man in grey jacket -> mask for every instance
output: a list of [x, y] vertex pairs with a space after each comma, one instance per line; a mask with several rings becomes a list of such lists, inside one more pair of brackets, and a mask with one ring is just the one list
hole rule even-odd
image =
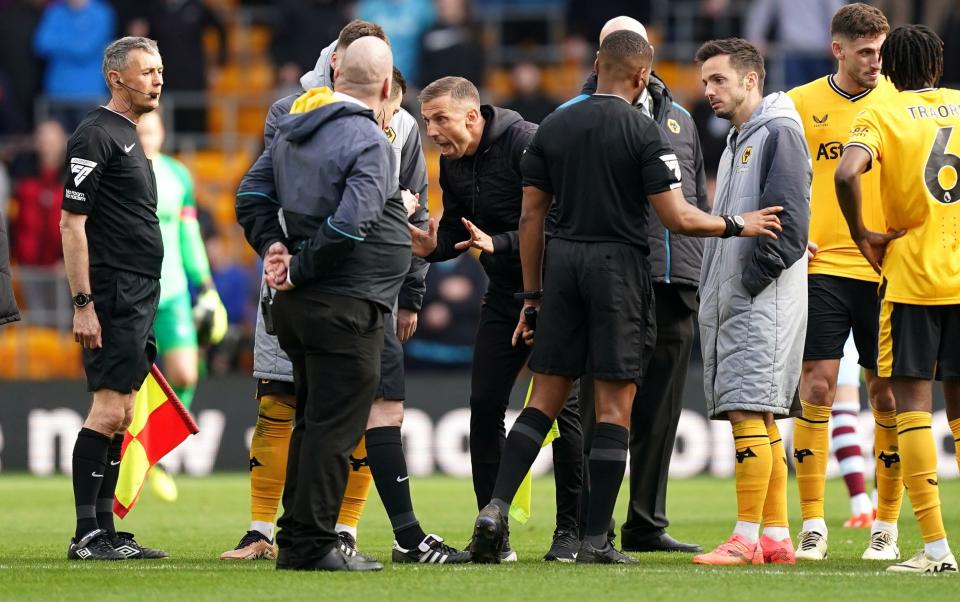
[[782, 92], [763, 97], [764, 63], [755, 47], [740, 38], [706, 42], [697, 52], [707, 99], [716, 115], [733, 124], [719, 169], [714, 208], [717, 213], [739, 213], [773, 205], [784, 207], [779, 216], [783, 230], [776, 239], [707, 239], [701, 276], [699, 316], [704, 367], [704, 387], [710, 418], [731, 421], [736, 449], [737, 524], [730, 539], [711, 552], [693, 558], [695, 563], [722, 565], [749, 564], [757, 557], [769, 562], [794, 564], [794, 554], [788, 531], [786, 499], [786, 455], [774, 419], [788, 416], [797, 398], [807, 314], [806, 251], [812, 169], [800, 119], [791, 100]]
[[[439, 536], [424, 534], [413, 510], [400, 432], [403, 415], [404, 383], [402, 343], [413, 335], [425, 288], [424, 282], [428, 264], [420, 258], [410, 257], [410, 265], [385, 331], [380, 383], [367, 425], [369, 441], [361, 443], [351, 456], [351, 468], [344, 504], [336, 525], [342, 552], [356, 556], [356, 527], [373, 479], [393, 525], [396, 539], [393, 557], [396, 562], [417, 561], [425, 554], [435, 563], [466, 562], [470, 557], [447, 546]], [[260, 405], [251, 448], [251, 526], [236, 547], [223, 553], [220, 559], [252, 559], [273, 556], [273, 521], [279, 504], [286, 464], [286, 449], [290, 436], [290, 425], [296, 403], [293, 388], [293, 368], [274, 335], [267, 333], [263, 312], [258, 312], [255, 349], [254, 376], [258, 379], [257, 396]], [[397, 174], [401, 188], [426, 199], [427, 178], [418, 125], [413, 117], [399, 106], [405, 85], [401, 74], [394, 69], [394, 90], [389, 102], [377, 117], [391, 142], [397, 162]], [[300, 79], [304, 90], [333, 86], [333, 73], [340, 55], [359, 37], [372, 36], [387, 41], [382, 29], [377, 24], [356, 20], [344, 27], [339, 37], [323, 50], [315, 68]], [[281, 118], [286, 115], [299, 95], [295, 94], [279, 100], [270, 109], [265, 126], [265, 145], [269, 148]], [[421, 228], [427, 221], [426, 203], [422, 203], [410, 218], [411, 224]]]
[[[347, 556], [341, 551], [335, 526], [349, 472], [351, 454], [361, 439], [378, 382], [383, 341], [383, 315], [391, 309], [409, 264], [409, 240], [405, 209], [396, 181], [394, 153], [376, 118], [390, 97], [393, 58], [388, 44], [369, 35], [354, 42], [352, 51], [344, 55], [339, 71], [340, 93], [323, 87], [309, 90], [294, 101], [289, 114], [281, 118], [273, 141], [244, 178], [238, 193], [238, 218], [251, 245], [264, 257], [265, 282], [277, 292], [273, 311], [278, 339], [293, 366], [297, 405], [284, 490], [284, 513], [280, 520], [278, 570], [380, 570], [383, 565], [360, 556]], [[242, 202], [250, 196], [258, 202]]]

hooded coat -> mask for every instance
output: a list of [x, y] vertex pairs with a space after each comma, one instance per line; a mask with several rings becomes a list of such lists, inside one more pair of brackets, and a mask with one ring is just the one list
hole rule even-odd
[[[394, 136], [391, 140], [398, 166], [397, 174], [401, 187], [420, 194], [420, 199], [426, 199], [428, 180], [425, 161], [422, 150], [419, 127], [416, 120], [402, 107], [389, 124]], [[262, 312], [258, 310], [255, 334], [253, 377], [269, 380], [288, 382], [293, 382], [292, 364], [280, 347], [276, 337], [266, 332]], [[409, 269], [399, 292], [397, 306], [401, 309], [420, 311], [425, 290], [425, 279], [429, 264], [421, 258], [411, 257]], [[314, 69], [305, 73], [300, 80], [303, 90], [325, 87], [332, 88], [331, 71], [331, 56], [338, 44], [336, 39], [321, 52]], [[264, 145], [269, 148], [276, 132], [281, 118], [289, 113], [300, 92], [281, 98], [270, 107], [264, 126]], [[429, 217], [426, 202], [422, 202], [419, 208], [410, 219], [411, 223], [424, 230]], [[262, 293], [267, 293], [265, 284]]]
[[777, 240], [766, 238], [709, 238], [705, 245], [701, 275], [699, 319], [704, 367], [704, 390], [710, 418], [723, 419], [728, 411], [772, 412], [777, 417], [788, 416], [796, 407], [807, 318], [807, 263], [806, 254], [812, 169], [801, 121], [790, 98], [781, 92], [768, 95], [740, 130], [732, 129], [720, 163], [714, 206], [715, 214], [736, 215], [772, 206], [784, 207], [779, 215], [783, 229]]
[[292, 284], [332, 294], [369, 300], [391, 311], [410, 261], [410, 236], [406, 222], [406, 211], [399, 193], [393, 149], [369, 109], [355, 102], [343, 101], [326, 87], [308, 90], [293, 104], [290, 114], [282, 117], [272, 143], [245, 176], [238, 191], [237, 214], [249, 242], [262, 255], [273, 242], [284, 242], [293, 254], [289, 271]]

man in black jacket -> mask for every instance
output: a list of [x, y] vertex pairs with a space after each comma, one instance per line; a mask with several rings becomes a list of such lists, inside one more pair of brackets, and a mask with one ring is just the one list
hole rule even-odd
[[[655, 551], [700, 552], [700, 546], [676, 541], [666, 533], [667, 521], [665, 500], [669, 468], [680, 414], [683, 391], [694, 337], [697, 296], [704, 239], [669, 232], [654, 211], [650, 213], [647, 238], [656, 309], [657, 333], [656, 345], [643, 381], [639, 384], [633, 405], [630, 435], [630, 498], [627, 520], [621, 529], [623, 550], [642, 552]], [[651, 74], [644, 93], [637, 102], [637, 109], [654, 119], [660, 127], [675, 153], [682, 172], [681, 188], [685, 201], [709, 213], [704, 166], [698, 134], [690, 113], [674, 101], [663, 81], [655, 74]], [[622, 16], [609, 20], [601, 31], [600, 42], [613, 31], [628, 30], [646, 37], [645, 27], [633, 18]], [[594, 423], [592, 387], [587, 378], [581, 384], [581, 406], [587, 442]], [[586, 99], [596, 91], [597, 77], [594, 72], [587, 78], [580, 95], [561, 105], [561, 109]], [[589, 494], [589, 485], [584, 488], [585, 496]]]
[[[529, 347], [522, 344], [511, 346], [511, 337], [523, 302], [513, 296], [523, 289], [517, 232], [522, 200], [520, 160], [537, 127], [513, 111], [480, 104], [478, 89], [469, 81], [459, 77], [446, 77], [429, 84], [420, 94], [421, 110], [429, 137], [440, 147], [440, 184], [443, 190], [443, 214], [439, 226], [431, 219], [427, 234], [412, 227], [414, 254], [434, 263], [450, 259], [473, 247], [481, 251], [480, 260], [489, 278], [474, 351], [472, 371], [470, 445], [473, 480], [478, 508], [483, 508], [490, 500], [505, 440], [504, 417], [512, 387], [529, 354]], [[566, 409], [558, 418], [561, 438], [553, 444], [554, 468], [557, 479], [557, 527], [547, 560], [573, 561], [578, 545], [579, 497], [582, 478], [582, 434], [576, 407]], [[506, 545], [502, 560], [516, 560], [516, 554]]]

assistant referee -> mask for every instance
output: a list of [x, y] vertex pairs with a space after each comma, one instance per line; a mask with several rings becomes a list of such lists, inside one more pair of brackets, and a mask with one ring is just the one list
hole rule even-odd
[[121, 447], [126, 429], [132, 420], [134, 398], [156, 357], [156, 345], [152, 330], [159, 299], [163, 247], [158, 219], [156, 181], [137, 136], [137, 120], [158, 107], [163, 80], [163, 64], [155, 41], [140, 37], [125, 37], [110, 44], [104, 52], [102, 71], [112, 95], [109, 103], [88, 113], [68, 142], [65, 190], [62, 203], [61, 231], [65, 265], [75, 309], [73, 333], [82, 347], [88, 390], [93, 392], [93, 405], [77, 438], [72, 457], [72, 475], [77, 521], [76, 531], [68, 549], [68, 560], [123, 560], [129, 558], [165, 558], [166, 552], [140, 546], [130, 533], [116, 532], [113, 521], [113, 499], [119, 473]]

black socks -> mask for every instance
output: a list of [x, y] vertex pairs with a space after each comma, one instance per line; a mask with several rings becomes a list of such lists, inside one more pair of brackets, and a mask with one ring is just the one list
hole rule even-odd
[[72, 462], [72, 475], [77, 521], [75, 536], [77, 540], [99, 527], [97, 516], [96, 502], [105, 477], [105, 467], [112, 438], [87, 428], [82, 428], [79, 433], [74, 448]]
[[595, 428], [589, 459], [589, 467], [591, 486], [588, 504], [585, 534], [585, 540], [596, 548], [603, 548], [606, 544], [607, 536], [617, 497], [622, 482], [626, 467], [629, 433], [628, 429], [611, 423], [598, 423]]
[[517, 490], [536, 459], [553, 422], [554, 421], [538, 409], [527, 407], [521, 412], [508, 435], [494, 489], [491, 502], [499, 506], [505, 518]]
[[405, 549], [416, 548], [426, 536], [419, 523], [413, 510], [406, 464], [402, 446], [401, 427], [378, 427], [365, 431], [367, 456], [371, 471], [378, 493], [390, 519], [397, 543]]

